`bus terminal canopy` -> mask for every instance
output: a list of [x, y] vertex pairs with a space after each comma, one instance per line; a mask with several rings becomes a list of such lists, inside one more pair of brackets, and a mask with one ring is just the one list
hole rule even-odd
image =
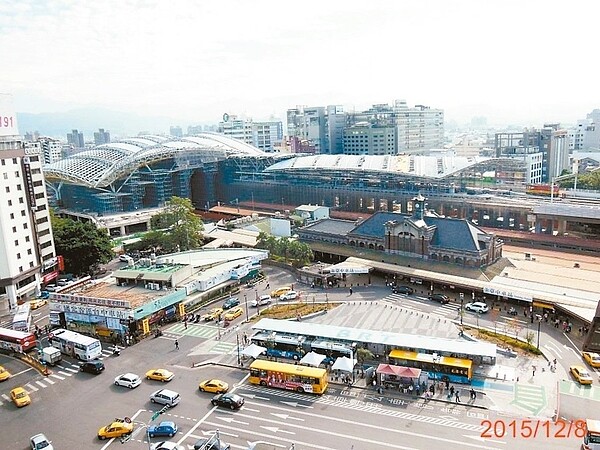
[[326, 357], [326, 356], [312, 351], [308, 353], [300, 360], [300, 364], [303, 364], [311, 366], [318, 367]]
[[393, 375], [397, 377], [410, 378], [419, 378], [421, 374], [421, 369], [416, 368], [412, 368], [387, 364], [379, 364], [376, 370], [376, 374]]

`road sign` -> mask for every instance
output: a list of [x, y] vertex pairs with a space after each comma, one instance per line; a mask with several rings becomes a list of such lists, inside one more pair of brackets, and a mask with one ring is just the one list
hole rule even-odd
[[152, 421], [156, 419], [160, 414], [160, 411], [155, 412], [153, 415], [152, 415], [150, 420]]

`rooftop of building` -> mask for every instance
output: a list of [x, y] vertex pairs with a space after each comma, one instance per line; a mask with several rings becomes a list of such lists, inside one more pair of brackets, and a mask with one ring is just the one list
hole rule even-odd
[[164, 296], [170, 291], [160, 290], [151, 290], [141, 286], [118, 286], [113, 277], [109, 281], [99, 282], [88, 285], [81, 290], [72, 294], [77, 296], [97, 298], [101, 299], [120, 300], [129, 302], [131, 310], [156, 299]]

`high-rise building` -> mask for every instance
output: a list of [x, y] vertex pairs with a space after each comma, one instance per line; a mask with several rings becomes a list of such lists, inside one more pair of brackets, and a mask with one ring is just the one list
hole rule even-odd
[[0, 115], [10, 121], [10, 126], [0, 128], [0, 224], [0, 240], [3, 244], [0, 248], [0, 301], [7, 301], [10, 308], [16, 306], [18, 301], [26, 300], [34, 297], [40, 290], [40, 282], [47, 282], [59, 272], [51, 270], [58, 264], [55, 252], [48, 205], [45, 182], [42, 170], [41, 146], [25, 147], [19, 135], [11, 97], [0, 93]]
[[202, 125], [198, 125], [196, 126], [188, 126], [187, 130], [187, 134], [188, 136], [200, 134], [202, 133], [203, 129]]
[[35, 149], [36, 152], [40, 154], [44, 165], [51, 164], [63, 158], [63, 143], [58, 140], [47, 137], [41, 137], [33, 142], [25, 142], [24, 144], [26, 149]]
[[105, 129], [99, 128], [98, 132], [94, 132], [94, 144], [96, 145], [100, 145], [110, 143], [110, 132], [103, 130]]
[[396, 128], [392, 126], [382, 126], [372, 125], [366, 122], [361, 122], [351, 127], [347, 127], [344, 132], [344, 140], [343, 153], [347, 155], [392, 155], [396, 154], [396, 138], [395, 136]]
[[179, 126], [171, 126], [170, 129], [170, 135], [172, 136], [179, 137], [183, 137], [183, 132], [181, 127]]
[[83, 133], [80, 133], [77, 129], [73, 129], [72, 132], [67, 134], [67, 142], [76, 148], [84, 148], [85, 146]]
[[310, 146], [314, 146], [316, 153], [328, 153], [327, 142], [326, 136], [328, 136], [326, 125], [326, 109], [323, 107], [315, 107], [297, 106], [296, 108], [287, 110], [287, 136], [298, 138], [299, 142], [306, 141]]
[[579, 120], [574, 128], [569, 131], [569, 148], [572, 150], [595, 150], [600, 149], [600, 109], [595, 109], [587, 115], [586, 119]]
[[281, 121], [275, 121], [255, 122], [251, 119], [242, 119], [234, 115], [224, 114], [223, 119], [218, 125], [218, 132], [228, 137], [233, 138], [254, 146], [266, 152], [273, 152], [275, 145], [281, 142], [283, 138], [282, 127]]

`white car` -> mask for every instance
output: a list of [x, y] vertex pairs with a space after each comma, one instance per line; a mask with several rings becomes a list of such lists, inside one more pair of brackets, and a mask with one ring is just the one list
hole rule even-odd
[[115, 385], [120, 386], [126, 387], [132, 389], [140, 385], [142, 381], [138, 375], [131, 373], [126, 373], [120, 375], [115, 378], [114, 383]]
[[299, 297], [299, 293], [296, 291], [290, 291], [280, 296], [280, 300], [293, 300]]
[[260, 306], [267, 305], [271, 303], [271, 299], [270, 295], [262, 295], [258, 300], [254, 299], [251, 303], [251, 306], [254, 307]]
[[133, 261], [133, 258], [130, 256], [126, 254], [121, 254], [123, 255], [119, 255], [118, 260], [122, 262], [129, 262], [130, 260]]
[[48, 439], [44, 434], [38, 434], [31, 437], [30, 440], [31, 450], [55, 450], [51, 443]]
[[474, 303], [469, 303], [464, 306], [467, 311], [471, 311], [479, 313], [485, 313], [489, 311], [489, 309], [488, 305], [482, 302], [472, 302]]

